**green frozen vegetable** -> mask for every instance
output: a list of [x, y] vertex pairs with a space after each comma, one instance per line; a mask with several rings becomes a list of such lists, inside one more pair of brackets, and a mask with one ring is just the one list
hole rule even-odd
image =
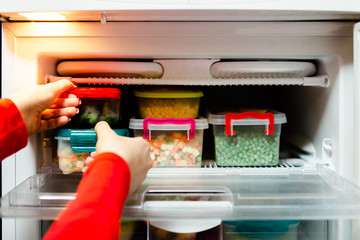
[[219, 166], [239, 166], [274, 165], [278, 164], [280, 135], [272, 134], [274, 135], [264, 135], [264, 126], [244, 126], [234, 127], [236, 134], [232, 136], [228, 136], [223, 132], [217, 131], [215, 139], [216, 161]]
[[111, 125], [113, 125], [117, 123], [119, 119], [118, 106], [116, 102], [112, 102], [94, 101], [86, 101], [86, 102], [79, 106], [80, 112], [79, 116], [76, 116], [75, 120], [73, 121], [77, 121], [83, 125], [86, 126], [88, 125], [92, 127], [98, 122], [101, 121], [105, 121], [109, 123]]

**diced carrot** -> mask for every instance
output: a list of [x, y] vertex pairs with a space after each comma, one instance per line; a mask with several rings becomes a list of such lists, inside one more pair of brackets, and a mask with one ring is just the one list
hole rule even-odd
[[160, 154], [160, 150], [156, 148], [157, 149], [153, 149], [155, 150], [153, 151], [155, 155], [159, 155]]
[[159, 142], [154, 142], [153, 146], [155, 146], [153, 147], [159, 149], [160, 148], [162, 144]]
[[182, 134], [178, 132], [174, 132], [172, 136], [174, 139], [181, 139], [182, 135]]

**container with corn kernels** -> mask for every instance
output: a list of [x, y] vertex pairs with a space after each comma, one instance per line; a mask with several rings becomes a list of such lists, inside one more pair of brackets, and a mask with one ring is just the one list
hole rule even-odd
[[203, 95], [203, 92], [198, 90], [181, 89], [167, 88], [149, 88], [147, 89], [137, 90], [133, 93], [137, 98], [138, 106], [139, 110], [139, 114], [141, 118], [149, 118], [147, 117], [156, 118], [197, 118], [199, 111], [200, 99]]

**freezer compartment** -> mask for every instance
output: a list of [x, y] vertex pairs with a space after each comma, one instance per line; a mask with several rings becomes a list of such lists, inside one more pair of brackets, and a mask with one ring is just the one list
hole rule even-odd
[[[155, 168], [150, 171], [148, 179], [135, 195], [130, 196], [124, 210], [125, 218], [138, 219], [164, 220], [186, 218], [195, 214], [194, 219], [209, 218], [219, 220], [283, 220], [297, 218], [303, 219], [354, 218], [359, 215], [359, 188], [337, 175], [345, 176], [354, 181], [353, 171], [357, 161], [354, 131], [357, 121], [353, 112], [356, 82], [353, 75], [353, 38], [352, 30], [354, 22], [275, 22], [271, 23], [251, 22], [200, 22], [134, 23], [126, 22], [101, 25], [97, 23], [86, 23], [56, 24], [55, 28], [51, 23], [5, 23], [6, 43], [10, 43], [5, 48], [6, 60], [14, 64], [14, 68], [4, 68], [5, 81], [9, 83], [27, 81], [42, 83], [57, 80], [56, 64], [65, 59], [145, 59], [158, 60], [165, 70], [160, 79], [138, 78], [68, 78], [84, 84], [165, 85], [196, 85], [206, 89], [204, 107], [218, 101], [218, 91], [230, 90], [231, 94], [222, 94], [228, 98], [223, 103], [235, 101], [255, 105], [266, 103], [287, 114], [288, 123], [282, 133], [299, 133], [310, 141], [294, 141], [292, 145], [299, 149], [303, 158], [294, 161], [280, 160], [279, 166], [263, 167], [219, 168], [212, 160], [202, 168], [171, 171], [165, 168], [159, 173]], [[41, 176], [26, 181], [2, 200], [2, 216], [31, 216], [54, 219], [63, 208], [68, 200], [75, 197], [75, 189], [80, 176], [75, 176], [54, 185], [68, 187], [74, 184], [73, 189], [45, 190], [40, 186], [46, 187], [46, 182]], [[251, 78], [219, 79], [209, 75], [209, 68], [216, 62], [261, 59], [301, 60], [315, 63], [317, 72], [313, 76], [296, 78]], [[158, 189], [150, 192], [148, 186], [165, 186], [171, 192], [187, 202], [182, 209], [161, 207], [181, 205], [173, 199], [164, 205]], [[41, 146], [31, 144], [26, 154], [17, 154], [16, 166], [25, 166], [35, 158], [41, 163]], [[200, 198], [206, 194], [221, 200], [219, 206], [215, 200], [211, 209], [199, 209], [188, 196]], [[34, 168], [23, 167], [16, 169], [17, 185], [38, 168], [39, 164]], [[313, 161], [319, 157], [324, 163], [317, 168]], [[189, 188], [191, 193], [180, 192], [178, 188]], [[328, 166], [337, 172], [324, 170], [321, 166]], [[138, 199], [146, 192], [146, 201]], [[208, 190], [208, 187], [214, 183], [215, 188]], [[209, 191], [200, 193], [200, 188]], [[301, 86], [322, 86], [317, 88]], [[39, 182], [35, 186], [29, 182]]]

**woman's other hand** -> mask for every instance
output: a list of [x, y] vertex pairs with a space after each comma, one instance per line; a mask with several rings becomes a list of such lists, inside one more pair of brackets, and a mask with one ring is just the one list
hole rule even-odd
[[42, 85], [23, 85], [9, 97], [15, 104], [19, 110], [25, 123], [28, 135], [30, 135], [36, 132], [51, 129], [62, 126], [69, 122], [71, 117], [78, 113], [78, 109], [76, 107], [82, 102], [75, 95], [67, 94], [66, 92], [76, 87], [71, 81], [64, 79], [56, 82]]

